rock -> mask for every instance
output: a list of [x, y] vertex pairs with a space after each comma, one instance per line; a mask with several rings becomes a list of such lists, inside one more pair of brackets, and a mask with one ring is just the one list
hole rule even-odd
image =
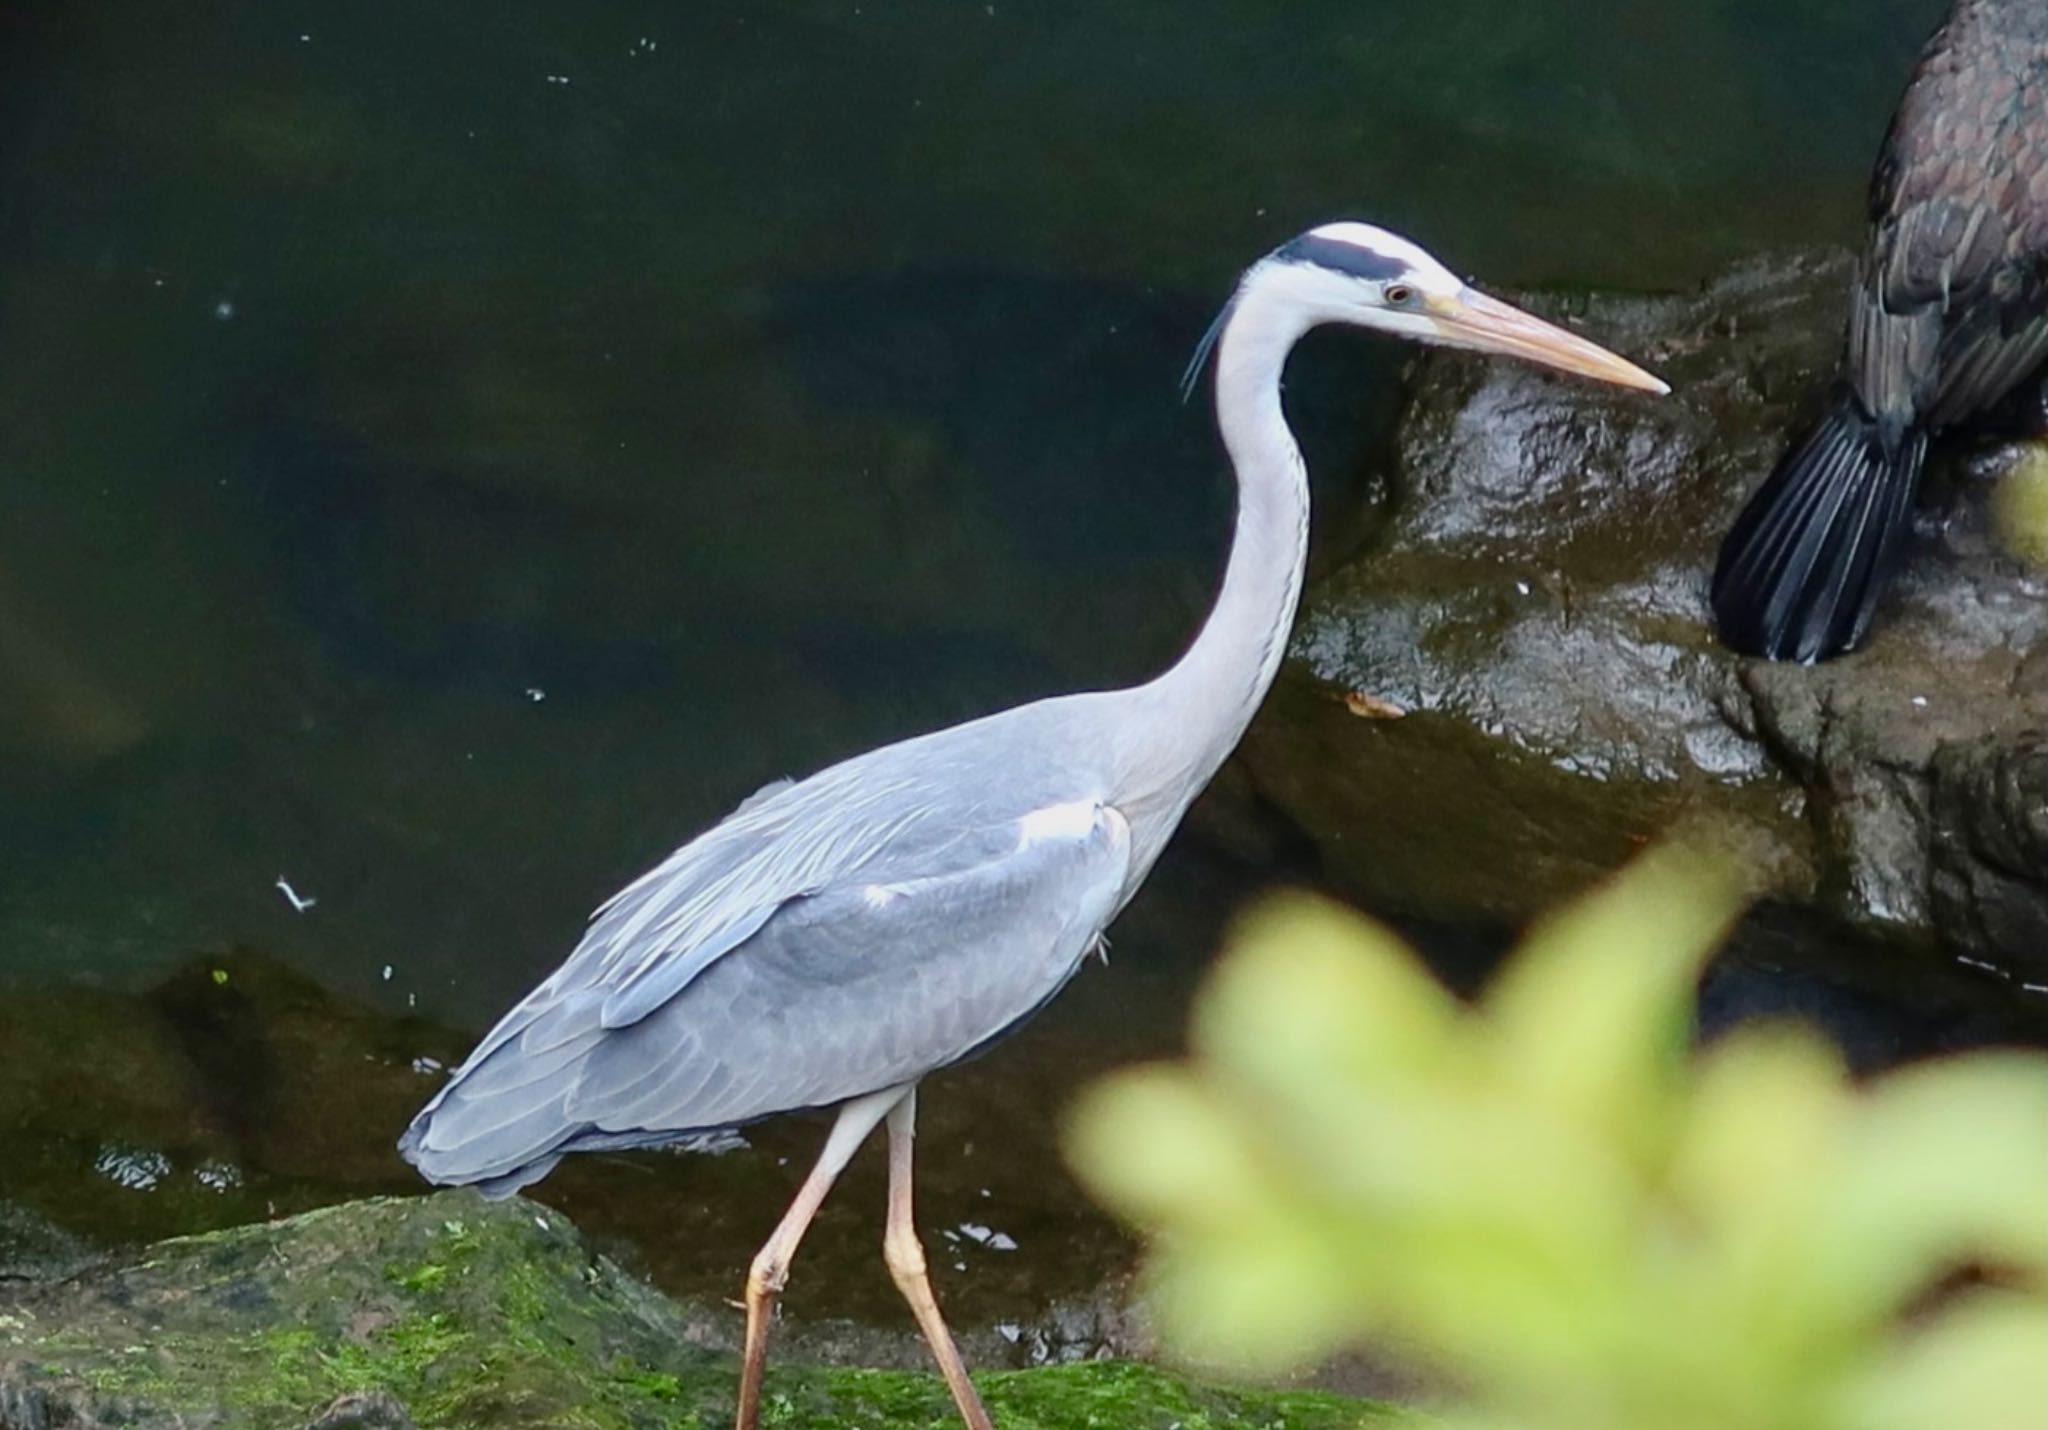
[[140, 996], [85, 988], [18, 992], [0, 1005], [0, 1116], [8, 1153], [0, 1162], [0, 1278], [61, 1274], [95, 1247], [136, 1243], [362, 1195], [411, 1188], [417, 1179], [395, 1153], [395, 1137], [470, 1040], [420, 1018], [389, 1018], [333, 994], [273, 958], [238, 952], [193, 960]]
[[351, 1393], [338, 1398], [308, 1426], [306, 1430], [416, 1430], [415, 1424], [405, 1406], [387, 1391], [374, 1391], [365, 1393]]
[[[103, 990], [72, 988], [14, 993], [0, 1003], [0, 1116], [7, 1152], [0, 1160], [0, 1275], [62, 1273], [98, 1236], [138, 1240], [213, 1222], [222, 1194], [201, 1179], [222, 1175], [235, 1164], [233, 1131], [210, 1115], [199, 1076], [175, 1033], [143, 1001]], [[261, 1202], [241, 1214], [260, 1214]]]
[[41, 1391], [0, 1381], [0, 1430], [49, 1430], [50, 1420], [47, 1398]]
[[1737, 659], [1716, 644], [1704, 587], [1721, 533], [1834, 372], [1850, 260], [1824, 255], [1746, 266], [1690, 297], [1523, 298], [1667, 376], [1675, 393], [1662, 402], [1509, 364], [1431, 355], [1414, 371], [1382, 524], [1366, 551], [1328, 571], [1310, 591], [1284, 682], [1253, 729], [1243, 756], [1257, 798], [1306, 832], [1328, 873], [1380, 910], [1446, 920], [1518, 921], [1596, 876], [1677, 819], [1704, 813], [1745, 831], [1769, 889], [1846, 929], [1907, 947], [1921, 972], [1977, 969], [2030, 1018], [2048, 1007], [2048, 750], [2048, 603], [2038, 582], [1994, 546], [1982, 483], [1953, 495], [1944, 528], [1915, 553], [1864, 651], [1812, 669]]
[[[96, 1259], [93, 1249], [87, 1242], [27, 1208], [0, 1199], [0, 1283], [50, 1279], [69, 1274]], [[0, 1418], [0, 1428], [7, 1422]]]
[[[698, 1344], [691, 1325], [702, 1320], [597, 1255], [567, 1219], [521, 1198], [493, 1205], [467, 1192], [356, 1202], [277, 1222], [166, 1242], [58, 1285], [0, 1291], [0, 1424], [9, 1428], [305, 1426], [320, 1430], [489, 1425], [498, 1430], [576, 1425], [619, 1427], [724, 1423], [736, 1375], [733, 1357]], [[1335, 1430], [1381, 1413], [1370, 1403], [1320, 1393], [1232, 1393], [1195, 1386], [1143, 1365], [1094, 1361], [977, 1377], [999, 1420], [1017, 1430], [1109, 1424], [1165, 1429], [1174, 1423]], [[764, 1408], [768, 1425], [889, 1427], [945, 1423], [951, 1415], [943, 1385], [934, 1374], [803, 1366], [772, 1359]]]
[[279, 960], [253, 953], [189, 962], [153, 989], [146, 1000], [177, 1033], [199, 1074], [198, 1094], [216, 1123], [235, 1129], [239, 1162], [273, 1176], [319, 1182], [328, 1187], [380, 1191], [412, 1184], [413, 1175], [397, 1156], [394, 1138], [466, 1050], [470, 1039], [419, 1017], [392, 1018], [337, 995]]

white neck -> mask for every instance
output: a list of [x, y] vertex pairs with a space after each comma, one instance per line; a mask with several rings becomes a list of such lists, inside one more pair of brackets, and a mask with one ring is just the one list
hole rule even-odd
[[1184, 656], [1164, 674], [1133, 692], [1147, 707], [1142, 745], [1125, 753], [1128, 790], [1144, 812], [1168, 815], [1168, 829], [1234, 748], [1276, 676], [1301, 593], [1309, 533], [1309, 496], [1304, 462], [1281, 409], [1280, 381], [1288, 353], [1313, 321], [1306, 306], [1255, 271], [1241, 291], [1223, 330], [1216, 356], [1215, 394], [1218, 424], [1237, 477], [1238, 507], [1235, 534], [1221, 591], [1209, 618]]

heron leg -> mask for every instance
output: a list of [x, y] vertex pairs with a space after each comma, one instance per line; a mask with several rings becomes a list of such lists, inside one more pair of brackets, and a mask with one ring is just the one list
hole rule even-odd
[[820, 1156], [777, 1227], [751, 1263], [745, 1292], [746, 1332], [734, 1430], [757, 1430], [769, 1330], [777, 1299], [786, 1282], [789, 1265], [803, 1237], [838, 1176], [865, 1138], [892, 1108], [911, 1094], [899, 1085], [843, 1104]]
[[942, 1315], [928, 1278], [925, 1254], [915, 1228], [913, 1213], [913, 1162], [916, 1095], [914, 1087], [887, 1112], [889, 1151], [889, 1195], [884, 1255], [893, 1280], [909, 1304], [941, 1370], [959, 1412], [970, 1430], [993, 1430], [989, 1417], [971, 1382], [962, 1357]]

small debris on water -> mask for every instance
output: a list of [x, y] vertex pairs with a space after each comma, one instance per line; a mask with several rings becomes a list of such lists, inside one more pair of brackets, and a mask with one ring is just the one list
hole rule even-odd
[[526, 696], [531, 702], [538, 703], [544, 701], [547, 695], [543, 688], [536, 687], [527, 687], [525, 691]]
[[303, 914], [314, 907], [318, 902], [317, 897], [301, 896], [284, 876], [280, 874], [274, 885], [280, 890], [295, 912]]
[[2011, 981], [2011, 974], [2005, 969], [1993, 963], [1957, 954], [1956, 961], [1960, 964], [1993, 974], [2007, 981]]
[[1352, 714], [1361, 718], [1380, 720], [1402, 719], [1409, 712], [1406, 708], [1394, 702], [1366, 692], [1348, 691], [1343, 698], [1346, 709]]
[[149, 1191], [157, 1187], [172, 1170], [170, 1159], [160, 1151], [106, 1146], [99, 1151], [94, 1163], [94, 1170], [118, 1186], [130, 1191]]
[[194, 1169], [194, 1178], [202, 1186], [217, 1193], [224, 1194], [237, 1189], [243, 1185], [243, 1177], [239, 1167], [230, 1162], [214, 1160], [203, 1163]]
[[445, 1065], [440, 1061], [430, 1056], [420, 1055], [412, 1059], [410, 1066], [415, 1073], [423, 1075], [431, 1075], [445, 1071]]

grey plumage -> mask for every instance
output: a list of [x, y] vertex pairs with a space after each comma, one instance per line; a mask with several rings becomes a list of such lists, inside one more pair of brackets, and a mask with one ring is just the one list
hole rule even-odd
[[773, 783], [602, 905], [570, 958], [496, 1025], [401, 1137], [400, 1150], [429, 1179], [505, 1194], [544, 1175], [568, 1152], [697, 1140], [784, 1111], [835, 1104], [901, 1085], [972, 1054], [1034, 1012], [1061, 987], [1142, 881], [1187, 807], [1237, 741], [1275, 675], [1300, 589], [1308, 532], [1306, 472], [1279, 405], [1279, 373], [1297, 337], [1318, 321], [1344, 321], [1432, 341], [1507, 351], [1638, 388], [1663, 385], [1608, 352], [1476, 293], [1407, 240], [1360, 224], [1319, 228], [1252, 268], [1199, 352], [1216, 358], [1219, 421], [1241, 484], [1238, 529], [1217, 607], [1184, 658], [1156, 680], [1126, 689], [1051, 698], [862, 754], [799, 781]]
[[[785, 1111], [829, 1105], [911, 1079], [974, 1053], [1034, 1011], [1065, 982], [1134, 886], [1131, 834], [1122, 815], [1103, 803], [1112, 779], [1075, 725], [1103, 695], [1049, 700], [879, 750], [759, 795], [604, 904], [569, 960], [499, 1023], [404, 1135], [400, 1150], [431, 1178], [506, 1194], [545, 1174], [565, 1152], [684, 1141]], [[999, 786], [977, 777], [994, 760], [1004, 772]]]
[[736, 1430], [756, 1430], [771, 1311], [805, 1229], [860, 1142], [886, 1120], [890, 1147], [885, 1262], [925, 1333], [969, 1430], [994, 1430], [936, 1305], [911, 1212], [917, 1082], [989, 1045], [1056, 995], [1140, 884], [1189, 805], [1240, 738], [1277, 672], [1305, 570], [1309, 508], [1305, 468], [1280, 406], [1280, 373], [1297, 339], [1317, 323], [1340, 322], [1433, 342], [1507, 353], [1639, 389], [1665, 391], [1659, 380], [1582, 338], [1477, 293], [1412, 243], [1361, 223], [1322, 225], [1251, 268], [1198, 353], [1195, 372], [1214, 350], [1218, 423], [1239, 482], [1238, 523], [1219, 599], [1198, 637], [1171, 669], [1142, 686], [1048, 699], [857, 756], [799, 782], [770, 785], [603, 905], [570, 958], [499, 1023], [405, 1132], [399, 1148], [428, 1178], [505, 1194], [546, 1174], [566, 1153], [698, 1140], [779, 1112], [836, 1104], [839, 1111], [817, 1162], [749, 1269]]

